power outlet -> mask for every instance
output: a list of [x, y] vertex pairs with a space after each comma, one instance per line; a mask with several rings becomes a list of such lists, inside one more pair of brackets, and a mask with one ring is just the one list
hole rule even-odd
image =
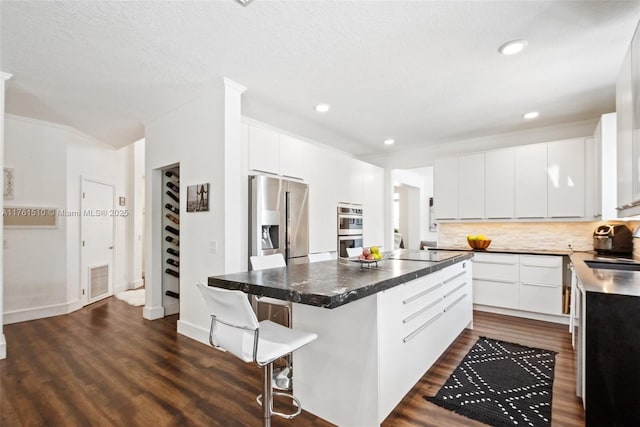
[[573, 241], [571, 240], [567, 240], [566, 243], [568, 249], [573, 249]]

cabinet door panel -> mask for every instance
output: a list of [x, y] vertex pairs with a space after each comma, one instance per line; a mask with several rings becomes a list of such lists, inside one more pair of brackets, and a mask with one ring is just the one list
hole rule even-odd
[[272, 130], [256, 126], [249, 125], [249, 168], [253, 170], [268, 172], [275, 174], [280, 174], [280, 134]]
[[616, 88], [617, 135], [617, 206], [620, 207], [631, 204], [633, 196], [632, 183], [632, 138], [633, 116], [632, 89], [631, 84], [632, 78], [630, 50], [626, 56], [622, 65], [618, 78]]
[[554, 286], [535, 283], [523, 283], [520, 284], [520, 309], [535, 312], [559, 315], [562, 315], [562, 286], [558, 285]]
[[516, 217], [523, 218], [542, 218], [547, 216], [547, 144], [535, 144], [533, 145], [520, 146], [515, 148], [515, 209]]
[[585, 143], [583, 138], [574, 140], [551, 142], [547, 144], [548, 192], [548, 217], [585, 217]]
[[280, 174], [285, 176], [303, 179], [308, 179], [308, 164], [312, 159], [310, 156], [312, 144], [306, 142], [287, 135], [280, 135]]
[[485, 210], [487, 218], [513, 218], [515, 215], [515, 167], [514, 148], [485, 152]]
[[458, 218], [458, 158], [447, 158], [445, 159], [439, 159], [434, 162], [434, 207], [436, 219], [454, 219]]
[[316, 146], [310, 145], [309, 157], [314, 160], [309, 163], [308, 173], [309, 191], [309, 249], [311, 253], [337, 250], [337, 199], [336, 190], [337, 182], [336, 155], [333, 151]]
[[515, 309], [519, 309], [519, 286], [517, 282], [502, 282], [494, 281], [473, 279], [473, 303], [478, 304]]
[[371, 164], [365, 164], [363, 178], [363, 246], [374, 246], [384, 247], [384, 211], [384, 169]]
[[485, 214], [485, 153], [478, 153], [475, 154], [458, 157], [458, 200], [459, 218], [464, 219], [477, 219], [484, 218]]

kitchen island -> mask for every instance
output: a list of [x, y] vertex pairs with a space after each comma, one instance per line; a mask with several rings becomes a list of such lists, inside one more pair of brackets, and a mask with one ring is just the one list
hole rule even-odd
[[341, 426], [378, 426], [454, 340], [464, 328], [472, 326], [472, 307], [471, 252], [412, 251], [400, 250], [388, 254], [376, 265], [363, 265], [353, 260], [342, 259], [212, 277], [207, 281], [210, 286], [240, 290], [251, 294], [293, 301], [293, 326], [297, 329], [316, 332], [320, 338], [293, 354], [293, 392], [301, 401], [304, 409], [328, 421]]

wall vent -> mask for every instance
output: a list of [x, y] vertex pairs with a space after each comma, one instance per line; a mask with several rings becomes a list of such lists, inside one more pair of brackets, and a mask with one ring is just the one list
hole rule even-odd
[[92, 300], [100, 297], [108, 293], [108, 289], [109, 265], [104, 265], [102, 266], [94, 267], [90, 268], [89, 298]]

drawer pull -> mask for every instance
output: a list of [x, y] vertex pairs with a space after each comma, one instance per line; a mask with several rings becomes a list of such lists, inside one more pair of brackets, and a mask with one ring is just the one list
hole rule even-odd
[[423, 330], [444, 314], [444, 312], [440, 312], [423, 324], [403, 339], [403, 343], [407, 343]]
[[520, 265], [522, 266], [538, 268], [557, 268], [561, 266], [559, 265], [543, 265], [535, 264], [521, 263]]
[[474, 280], [479, 280], [488, 282], [507, 283], [516, 285], [517, 283], [517, 281], [509, 280], [489, 279], [479, 277], [475, 277]]
[[449, 283], [454, 280], [466, 274], [466, 271], [463, 271], [443, 281], [445, 282], [442, 283], [446, 284]]
[[449, 292], [444, 295], [445, 298], [449, 297], [451, 295], [467, 285], [467, 282], [463, 282], [463, 283], [459, 285], [455, 288]]
[[444, 298], [440, 297], [423, 308], [422, 308], [410, 315], [404, 319], [403, 318], [403, 323], [407, 323], [412, 320], [419, 315], [430, 309], [442, 301], [443, 299]]
[[537, 283], [528, 283], [522, 282], [522, 285], [531, 286], [541, 287], [552, 288], [556, 288], [560, 286], [560, 285], [543, 284]]
[[444, 313], [448, 311], [461, 301], [466, 298], [467, 294], [466, 293], [464, 294], [456, 299], [456, 300], [444, 309]]
[[407, 304], [431, 292], [443, 286], [442, 282], [436, 285], [422, 291], [404, 300], [403, 299], [403, 304]]
[[518, 263], [510, 262], [489, 261], [473, 261], [477, 264], [485, 264], [504, 265], [518, 265]]

